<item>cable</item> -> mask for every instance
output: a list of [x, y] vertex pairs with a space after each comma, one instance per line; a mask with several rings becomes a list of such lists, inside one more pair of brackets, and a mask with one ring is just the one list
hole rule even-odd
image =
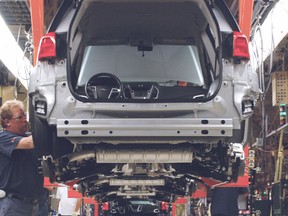
[[279, 116], [279, 108], [277, 112], [277, 113], [274, 117], [273, 122], [272, 120], [271, 125], [269, 129], [270, 130], [267, 130], [268, 135], [272, 130], [273, 129], [271, 129], [275, 122], [277, 117]]
[[258, 147], [256, 147], [256, 149], [262, 152], [266, 153], [270, 153], [275, 152], [275, 153], [279, 150], [265, 150]]
[[270, 65], [269, 69], [268, 73], [269, 71], [269, 78], [268, 83], [266, 89], [264, 93], [264, 95], [266, 95], [268, 91], [271, 84], [271, 77], [273, 65], [273, 59], [275, 48], [273, 29], [274, 28], [273, 23], [273, 16], [274, 10], [275, 4], [271, 10], [271, 45], [270, 49], [271, 51], [269, 65]]
[[[18, 98], [17, 91], [18, 93], [17, 87], [18, 89], [17, 83], [19, 79], [19, 77], [23, 80], [27, 82], [27, 87], [29, 83], [29, 73], [26, 72], [29, 71], [30, 68], [27, 68], [27, 65], [25, 63], [25, 55], [28, 50], [26, 45], [25, 48], [23, 52], [22, 61], [17, 63], [17, 76], [15, 76], [15, 79], [13, 87], [14, 87], [14, 98], [16, 99]], [[20, 35], [22, 26], [22, 24], [21, 22], [18, 31], [18, 33], [16, 42], [18, 45], [19, 46]], [[22, 76], [20, 72], [20, 70], [22, 67], [25, 75], [25, 77]], [[23, 102], [26, 102], [28, 99], [28, 95], [27, 95]]]
[[[264, 141], [266, 136], [267, 131], [266, 123], [265, 118], [266, 120], [265, 101], [264, 103], [265, 99], [267, 93], [270, 88], [271, 84], [271, 77], [273, 65], [273, 60], [275, 49], [275, 47], [273, 29], [274, 28], [272, 20], [273, 20], [273, 14], [275, 6], [275, 4], [274, 4], [272, 9], [271, 10], [271, 46], [270, 48], [271, 52], [269, 60], [269, 68], [268, 73], [269, 77], [268, 82], [266, 85], [265, 78], [264, 68], [263, 51], [263, 38], [259, 20], [260, 20], [260, 17], [258, 17], [256, 28], [254, 30], [254, 36], [257, 32], [259, 33], [260, 41], [260, 45], [261, 53], [259, 57], [258, 48], [256, 42], [254, 43], [256, 46], [256, 54], [254, 51], [257, 60], [258, 60], [257, 64], [259, 69], [260, 79], [260, 81], [259, 86], [262, 92], [261, 99], [260, 97], [261, 103], [261, 112], [260, 110], [262, 117], [262, 129], [259, 133], [259, 137], [263, 137], [263, 141]], [[260, 64], [259, 63], [259, 58], [260, 58]], [[264, 142], [264, 146], [266, 146], [265, 144]]]

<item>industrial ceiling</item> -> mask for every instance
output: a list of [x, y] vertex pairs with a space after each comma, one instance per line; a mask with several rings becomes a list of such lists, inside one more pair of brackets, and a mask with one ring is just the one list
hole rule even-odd
[[[33, 51], [32, 39], [31, 21], [30, 8], [30, 0], [0, 0], [0, 13], [6, 23], [14, 36], [19, 45], [23, 50], [28, 49], [29, 52]], [[256, 23], [262, 22], [270, 11], [273, 6], [277, 1], [261, 0], [254, 0], [254, 6], [252, 18], [252, 27], [256, 25]], [[54, 14], [59, 6], [63, 0], [44, 0], [44, 26], [47, 28]], [[238, 19], [238, 10], [239, 0], [226, 0], [227, 3], [236, 19]]]

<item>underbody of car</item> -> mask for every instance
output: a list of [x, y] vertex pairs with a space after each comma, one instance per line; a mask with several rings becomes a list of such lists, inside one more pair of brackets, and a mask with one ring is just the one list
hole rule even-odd
[[243, 175], [245, 167], [244, 148], [249, 135], [250, 125], [249, 121], [259, 94], [258, 77], [250, 60], [248, 43], [223, 1], [193, 0], [189, 1], [173, 0], [130, 1], [126, 0], [97, 0], [77, 1], [65, 0], [41, 43], [36, 66], [31, 75], [29, 86], [30, 120], [34, 140], [43, 157], [45, 171], [52, 181], [65, 182], [77, 179], [80, 191], [99, 200], [105, 201], [121, 197], [153, 197], [159, 200], [172, 201], [178, 196], [189, 196], [194, 191], [196, 182], [202, 177], [211, 178], [222, 181], [236, 181], [239, 175]]
[[167, 216], [171, 215], [171, 207], [168, 203], [146, 198], [128, 198], [126, 199], [118, 199], [116, 200], [103, 203], [101, 207], [101, 214], [104, 216], [131, 216], [131, 215], [135, 216], [139, 215], [143, 216], [147, 215], [148, 216]]

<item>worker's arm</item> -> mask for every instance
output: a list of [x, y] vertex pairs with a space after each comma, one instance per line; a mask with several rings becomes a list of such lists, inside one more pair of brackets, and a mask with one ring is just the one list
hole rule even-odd
[[34, 148], [34, 144], [33, 139], [31, 134], [30, 136], [21, 138], [17, 145], [16, 144], [16, 149], [32, 149]]
[[74, 215], [76, 215], [76, 216], [80, 214], [78, 213], [81, 206], [82, 200], [83, 199], [79, 198], [77, 200], [76, 206], [74, 211]]
[[77, 201], [75, 209], [75, 212], [78, 212], [79, 208], [80, 210], [81, 204], [82, 199], [80, 198], [78, 198]]

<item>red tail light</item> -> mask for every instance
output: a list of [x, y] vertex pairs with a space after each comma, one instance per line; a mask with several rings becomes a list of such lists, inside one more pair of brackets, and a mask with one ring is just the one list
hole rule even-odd
[[161, 210], [164, 211], [168, 211], [168, 203], [166, 202], [161, 202]]
[[233, 57], [238, 57], [246, 59], [250, 59], [250, 57], [248, 43], [247, 39], [245, 35], [239, 32], [234, 31], [233, 34]]
[[102, 206], [102, 210], [105, 211], [109, 211], [109, 202], [105, 202]]
[[39, 49], [38, 58], [39, 61], [43, 61], [43, 60], [51, 58], [55, 58], [56, 56], [56, 33], [54, 32], [50, 32], [41, 38]]

